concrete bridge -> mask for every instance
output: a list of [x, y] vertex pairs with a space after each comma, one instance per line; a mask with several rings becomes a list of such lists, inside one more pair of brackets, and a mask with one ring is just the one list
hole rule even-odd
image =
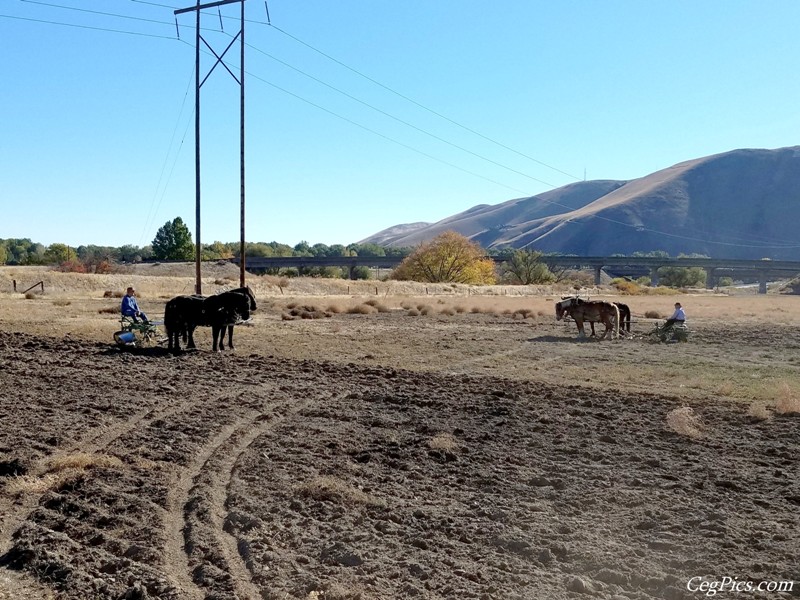
[[[785, 261], [734, 259], [651, 257], [589, 257], [567, 256], [541, 256], [540, 261], [552, 268], [594, 269], [595, 283], [599, 285], [601, 270], [609, 268], [632, 268], [649, 270], [652, 286], [658, 286], [658, 270], [663, 267], [700, 267], [706, 271], [706, 288], [713, 289], [717, 284], [721, 276], [741, 277], [757, 277], [759, 282], [759, 293], [765, 294], [767, 290], [767, 282], [770, 278], [791, 277], [800, 274], [800, 261]], [[333, 257], [250, 257], [246, 259], [246, 270], [255, 273], [262, 273], [269, 269], [326, 267], [333, 266], [348, 269], [353, 279], [355, 267], [362, 266], [376, 268], [394, 268], [401, 263], [405, 256], [368, 257], [350, 256], [335, 256]], [[506, 262], [507, 258], [489, 257], [499, 263]], [[239, 258], [231, 260], [239, 265]]]

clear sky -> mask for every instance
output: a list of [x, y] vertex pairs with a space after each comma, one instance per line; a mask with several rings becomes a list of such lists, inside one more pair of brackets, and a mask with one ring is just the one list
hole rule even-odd
[[[585, 179], [632, 179], [689, 159], [741, 148], [776, 148], [800, 144], [800, 3], [796, 0], [580, 0], [570, 1], [512, 0], [493, 2], [470, 0], [269, 0], [269, 25], [263, 0], [246, 0], [245, 40], [247, 241], [260, 242], [349, 244], [398, 223], [439, 220], [479, 204], [495, 204]], [[25, 237], [46, 244], [148, 245], [162, 224], [180, 215], [196, 240], [194, 130], [194, 15], [178, 15], [179, 39], [173, 9], [195, 5], [195, 0], [0, 0], [0, 238]], [[202, 243], [239, 241], [239, 85], [220, 65], [201, 88]], [[202, 35], [219, 54], [239, 30], [239, 3], [203, 11]], [[238, 41], [224, 60], [239, 75]], [[204, 78], [216, 59], [204, 48], [200, 73]]]

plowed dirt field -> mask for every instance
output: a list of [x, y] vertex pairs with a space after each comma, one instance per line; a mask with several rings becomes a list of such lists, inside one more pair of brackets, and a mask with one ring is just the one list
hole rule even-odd
[[[642, 335], [652, 325], [641, 318], [630, 340], [576, 341], [574, 325], [554, 322], [551, 299], [540, 298], [541, 314], [528, 316], [466, 312], [418, 314], [400, 306], [371, 314], [334, 313], [318, 319], [289, 319], [286, 298], [263, 302], [251, 326], [237, 328], [235, 352], [213, 355], [207, 330], [198, 333], [199, 350], [174, 356], [162, 348], [122, 349], [110, 343], [115, 317], [96, 313], [102, 336], [69, 327], [88, 299], [60, 303], [52, 320], [18, 315], [36, 301], [0, 298], [0, 598], [129, 599], [400, 599], [701, 598], [690, 586], [730, 578], [749, 583], [795, 581], [791, 592], [741, 592], [734, 597], [800, 597], [799, 471], [800, 415], [796, 412], [800, 363], [798, 324], [793, 316], [756, 326], [748, 311], [724, 322], [710, 313], [694, 318], [688, 344], [653, 344]], [[300, 299], [322, 306], [328, 300]]]

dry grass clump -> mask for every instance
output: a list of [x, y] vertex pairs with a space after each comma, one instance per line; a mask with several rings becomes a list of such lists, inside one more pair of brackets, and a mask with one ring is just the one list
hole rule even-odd
[[30, 291], [25, 294], [25, 298], [29, 300], [39, 298], [39, 295], [34, 292], [30, 292]]
[[455, 312], [459, 314], [462, 314], [466, 312], [467, 310], [468, 309], [464, 306], [462, 305], [458, 305], [454, 307]]
[[447, 308], [443, 308], [440, 312], [440, 314], [447, 316], [454, 316], [456, 313], [455, 309], [454, 309], [450, 307], [445, 307]]
[[377, 312], [383, 313], [390, 312], [391, 309], [379, 301], [374, 299], [369, 299], [363, 303], [374, 308], [375, 308]]
[[339, 314], [343, 312], [343, 308], [340, 305], [336, 304], [332, 304], [327, 307], [326, 311], [332, 314]]
[[429, 305], [422, 305], [418, 306], [419, 313], [422, 315], [428, 315], [432, 313], [434, 309]]
[[63, 307], [71, 305], [71, 301], [69, 300], [60, 299], [58, 300], [54, 300], [52, 303], [54, 306]]
[[455, 452], [460, 448], [452, 434], [448, 433], [439, 433], [428, 441], [428, 447], [433, 450], [439, 450], [447, 452]]
[[470, 310], [471, 313], [474, 314], [480, 314], [484, 312], [483, 308], [482, 308], [478, 306], [473, 306]]
[[693, 438], [699, 438], [702, 434], [702, 424], [699, 417], [696, 415], [691, 407], [686, 406], [674, 409], [667, 414], [666, 419], [667, 428], [672, 431], [681, 435]]
[[351, 307], [347, 310], [347, 314], [360, 314], [365, 315], [377, 313], [378, 311], [376, 308], [367, 303], [364, 303]]
[[410, 308], [407, 313], [409, 317], [410, 316], [415, 317], [420, 316], [420, 312], [415, 308]]
[[307, 319], [315, 319], [328, 318], [332, 316], [330, 312], [324, 311], [313, 305], [298, 305], [294, 303], [291, 303], [286, 307], [289, 308], [288, 314], [286, 313], [282, 314], [282, 320], [293, 320], [294, 318]]
[[309, 498], [320, 501], [328, 501], [351, 505], [383, 506], [385, 502], [335, 477], [331, 476], [319, 476], [296, 487], [296, 491], [300, 497]]
[[105, 307], [98, 310], [99, 315], [100, 314], [116, 314], [120, 313], [120, 308], [118, 307]]
[[747, 416], [754, 420], [761, 421], [765, 421], [770, 419], [772, 415], [764, 401], [754, 401], [748, 408]]
[[638, 295], [642, 293], [642, 288], [638, 283], [621, 278], [615, 278], [610, 283], [621, 295]]
[[775, 411], [779, 414], [785, 415], [788, 414], [800, 414], [800, 397], [792, 390], [788, 384], [784, 383], [779, 387], [778, 393], [779, 397], [775, 405]]
[[122, 466], [122, 462], [116, 457], [105, 455], [96, 455], [80, 452], [72, 454], [51, 457], [46, 464], [44, 471], [40, 476], [24, 475], [10, 479], [5, 488], [8, 493], [15, 496], [27, 494], [41, 494], [51, 491], [57, 491], [72, 483], [79, 481], [84, 477], [87, 470], [95, 468], [117, 468]]
[[658, 319], [663, 318], [659, 312], [654, 310], [649, 310], [644, 313], [645, 318], [652, 319]]

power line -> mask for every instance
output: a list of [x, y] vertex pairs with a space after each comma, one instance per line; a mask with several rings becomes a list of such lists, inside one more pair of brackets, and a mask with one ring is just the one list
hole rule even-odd
[[500, 163], [445, 139], [424, 129], [395, 116], [348, 93], [314, 76], [309, 74], [262, 50], [248, 43], [247, 46], [260, 53], [306, 77], [340, 94], [371, 109], [400, 123], [432, 138], [464, 152], [514, 173], [543, 184], [553, 188], [557, 186]]
[[0, 14], [0, 18], [4, 18], [62, 26], [91, 30], [101, 31], [122, 34], [164, 39], [174, 40], [174, 36], [166, 36], [133, 31], [121, 30], [84, 25], [60, 22], [56, 21]]
[[381, 138], [433, 160], [451, 167], [494, 184], [519, 193], [526, 193], [526, 192], [474, 172], [434, 156], [388, 136], [330, 110], [251, 73], [247, 72], [249, 76], [266, 84], [284, 93], [310, 105], [331, 115]]
[[372, 83], [430, 113], [470, 133], [527, 159], [574, 179], [579, 181], [580, 178], [530, 156], [493, 139], [440, 113], [399, 92], [350, 66], [322, 51], [271, 23], [264, 24], [315, 52]]
[[[248, 43], [247, 46], [286, 67], [342, 95], [402, 124], [434, 139], [475, 157], [516, 174], [553, 188], [558, 186], [513, 168], [454, 143], [398, 117], [348, 93], [268, 53], [253, 45]], [[158, 24], [172, 26], [170, 22], [94, 10], [73, 7], [37, 0], [19, 0], [22, 2], [66, 10], [71, 10], [86, 13]]]
[[[140, 244], [144, 238], [145, 232], [155, 218], [164, 196], [176, 164], [176, 162], [192, 120], [188, 121], [171, 169], [159, 199], [158, 194], [166, 167], [172, 148], [176, 133], [181, 120], [194, 74], [194, 66], [192, 66], [192, 71], [181, 105], [178, 117], [176, 121], [164, 159], [151, 203], [148, 211], [140, 240]], [[156, 205], [156, 198], [158, 198], [158, 202]]]
[[[491, 183], [522, 194], [526, 192], [441, 159], [376, 131], [289, 91], [258, 76], [248, 72], [250, 76], [284, 93], [361, 129], [425, 157]], [[519, 152], [466, 127], [363, 74], [275, 26], [269, 25], [274, 29], [377, 85], [435, 115], [495, 144], [568, 176], [578, 179], [574, 176]], [[798, 244], [762, 245], [716, 241], [666, 232], [623, 222], [596, 214], [588, 214], [586, 218], [595, 218], [618, 225], [669, 237], [728, 246], [756, 248], [797, 248]], [[529, 177], [525, 174], [488, 159], [423, 130], [350, 95], [274, 57], [254, 46], [249, 47], [345, 96], [404, 124], [443, 142], [516, 173]], [[0, 14], [0, 18], [4, 18], [106, 32], [174, 40], [174, 36], [167, 36], [39, 19]], [[27, 3], [78, 11], [173, 26], [168, 22], [64, 6], [33, 0], [20, 0]], [[561, 203], [534, 196], [539, 201], [563, 208], [571, 212], [575, 209]], [[141, 0], [130, 0], [139, 3], [168, 8], [172, 8], [167, 5]], [[532, 177], [530, 178], [553, 187], [553, 185]], [[571, 219], [563, 222], [573, 224]], [[259, 21], [253, 21], [262, 24], [267, 24]], [[166, 190], [165, 186], [162, 197]]]

